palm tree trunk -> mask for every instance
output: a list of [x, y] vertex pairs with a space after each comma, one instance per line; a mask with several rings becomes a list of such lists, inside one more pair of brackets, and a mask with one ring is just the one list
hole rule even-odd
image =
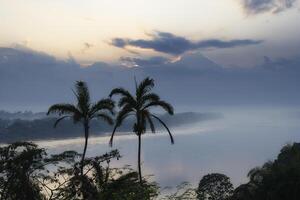
[[89, 124], [90, 123], [86, 122], [84, 124], [85, 140], [85, 143], [83, 152], [81, 162], [81, 167], [80, 165], [81, 169], [81, 175], [83, 175], [84, 162], [87, 148], [88, 143], [89, 131]]
[[142, 184], [142, 180], [141, 167], [141, 134], [138, 134], [138, 168], [139, 178], [140, 184]]

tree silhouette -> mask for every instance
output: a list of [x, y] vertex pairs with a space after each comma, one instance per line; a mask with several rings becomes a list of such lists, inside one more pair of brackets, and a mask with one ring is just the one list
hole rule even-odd
[[74, 123], [82, 123], [84, 130], [85, 143], [81, 161], [81, 174], [83, 174], [84, 162], [87, 147], [88, 143], [90, 123], [92, 119], [97, 118], [103, 120], [109, 124], [113, 124], [113, 120], [111, 116], [115, 113], [113, 112], [114, 106], [114, 102], [110, 99], [103, 99], [95, 103], [91, 103], [89, 91], [87, 86], [85, 82], [81, 81], [77, 81], [75, 85], [75, 89], [74, 94], [77, 100], [77, 105], [67, 104], [68, 103], [58, 104], [52, 105], [49, 109], [47, 115], [54, 113], [59, 113], [60, 118], [55, 121], [54, 127], [56, 127], [58, 123], [62, 120], [66, 118], [72, 118]]
[[251, 183], [246, 183], [248, 184], [243, 184], [239, 186], [234, 190], [233, 195], [228, 199], [231, 200], [251, 200], [256, 199], [255, 196], [255, 192], [257, 188], [256, 185], [255, 185]]
[[215, 173], [211, 174], [209, 174], [205, 176], [200, 180], [199, 185], [197, 191], [197, 198], [200, 200], [225, 200], [232, 195], [233, 191], [233, 186], [231, 182], [230, 183], [230, 178], [223, 174]]
[[300, 143], [295, 143], [293, 144], [284, 146], [278, 156], [276, 160], [267, 162], [261, 167], [257, 167], [251, 170], [248, 174], [249, 182], [240, 186], [235, 190], [233, 195], [231, 199], [248, 200], [248, 199], [263, 200], [267, 199], [278, 200], [295, 200], [299, 199], [300, 193]]
[[83, 176], [80, 171], [81, 163], [77, 158], [81, 156], [75, 151], [66, 151], [59, 154], [48, 155], [46, 150], [37, 146], [36, 144], [27, 142], [18, 142], [0, 147], [0, 200], [97, 200], [146, 200], [155, 199], [159, 193], [158, 186], [155, 182], [149, 182], [144, 178], [142, 186], [139, 181], [138, 173], [129, 168], [110, 168], [109, 163], [113, 160], [121, 158], [118, 150], [114, 150], [99, 156], [85, 158], [85, 165]]
[[36, 180], [40, 178], [43, 170], [46, 163], [42, 160], [46, 154], [45, 150], [38, 148], [36, 144], [25, 142], [17, 142], [7, 146], [0, 147], [0, 200], [9, 200], [24, 199], [41, 200], [46, 199], [44, 195]]
[[[97, 157], [86, 157], [85, 162], [84, 175], [80, 175], [80, 163], [76, 162], [77, 153], [72, 151], [65, 152], [56, 155], [52, 155], [52, 160], [58, 160], [61, 164], [57, 164], [55, 173], [51, 177], [53, 178], [51, 182], [48, 181], [48, 191], [50, 187], [51, 198], [47, 198], [50, 200], [103, 200], [151, 200], [158, 196], [158, 185], [154, 182], [148, 182], [147, 180], [143, 180], [143, 186], [140, 185], [139, 180], [138, 173], [127, 167], [121, 168], [111, 168], [109, 163], [113, 160], [117, 160], [121, 157], [118, 150], [113, 150]], [[51, 186], [55, 182], [55, 187]]]
[[119, 99], [118, 106], [121, 108], [117, 116], [115, 124], [110, 140], [110, 146], [112, 146], [115, 133], [118, 127], [122, 125], [123, 121], [130, 116], [134, 116], [135, 120], [133, 127], [133, 131], [138, 137], [138, 170], [140, 183], [142, 183], [141, 164], [141, 136], [146, 132], [147, 124], [149, 125], [152, 132], [155, 133], [155, 127], [153, 121], [155, 118], [168, 132], [173, 145], [174, 141], [173, 137], [169, 129], [165, 123], [158, 117], [150, 112], [150, 108], [159, 107], [165, 110], [168, 114], [173, 115], [174, 113], [173, 107], [168, 103], [160, 99], [160, 97], [156, 94], [151, 92], [154, 86], [154, 80], [146, 77], [138, 86], [136, 80], [135, 83], [136, 87], [135, 90], [135, 94], [133, 95], [127, 90], [123, 88], [116, 88], [111, 91], [110, 96], [111, 97], [114, 95], [119, 95], [122, 97]]

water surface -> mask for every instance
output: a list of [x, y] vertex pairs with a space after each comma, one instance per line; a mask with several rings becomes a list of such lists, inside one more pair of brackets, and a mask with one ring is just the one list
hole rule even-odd
[[[171, 145], [168, 134], [164, 132], [155, 134], [149, 133], [143, 136], [142, 146], [143, 174], [154, 174], [154, 179], [162, 186], [174, 186], [184, 181], [188, 181], [196, 185], [202, 176], [208, 173], [216, 172], [223, 173], [229, 176], [234, 184], [237, 185], [247, 181], [247, 173], [250, 169], [276, 157], [282, 146], [288, 143], [300, 141], [300, 108], [234, 108], [217, 110], [223, 114], [224, 118], [215, 120], [201, 122], [192, 125], [179, 127], [172, 131], [175, 138], [175, 145]], [[113, 166], [122, 166], [126, 164], [132, 165], [132, 168], [136, 169], [137, 155], [137, 137], [134, 135], [122, 135], [115, 137], [114, 148], [119, 149], [123, 157], [117, 162], [113, 162]], [[48, 141], [43, 141], [37, 142], [42, 146], [48, 148], [50, 153], [58, 153], [65, 150], [69, 150], [73, 149], [82, 152], [83, 140], [80, 138], [75, 139]], [[109, 137], [96, 137], [90, 138], [87, 156], [99, 155], [113, 149], [108, 146]]]

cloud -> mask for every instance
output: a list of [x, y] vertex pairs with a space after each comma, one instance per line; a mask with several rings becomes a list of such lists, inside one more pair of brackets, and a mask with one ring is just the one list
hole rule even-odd
[[177, 36], [170, 33], [158, 31], [150, 35], [151, 39], [148, 40], [144, 39], [137, 39], [137, 40], [121, 38], [115, 38], [111, 40], [111, 45], [121, 48], [132, 47], [137, 47], [143, 49], [150, 49], [155, 51], [172, 55], [180, 55], [184, 53], [189, 51], [201, 49], [222, 48], [231, 48], [241, 46], [253, 45], [261, 43], [263, 41], [257, 40], [244, 39], [242, 40], [230, 40], [226, 41], [217, 39], [213, 39], [197, 41], [192, 41], [180, 36]]
[[259, 67], [263, 69], [274, 71], [299, 71], [300, 73], [299, 65], [300, 61], [299, 58], [290, 59], [284, 58], [280, 58], [272, 59], [269, 57], [264, 55], [263, 62]]
[[275, 14], [293, 7], [296, 4], [294, 3], [298, 0], [242, 0], [242, 4], [247, 13], [252, 14], [257, 14], [267, 12], [271, 12]]
[[98, 62], [86, 67], [81, 67], [79, 63], [74, 59], [70, 55], [70, 59], [64, 60], [58, 59], [52, 56], [42, 52], [38, 52], [30, 49], [21, 47], [13, 48], [0, 47], [0, 109], [9, 106], [19, 107], [24, 105], [39, 106], [49, 105], [56, 102], [72, 101], [73, 99], [71, 89], [76, 80], [86, 80], [92, 87], [97, 88], [101, 84], [101, 92], [95, 92], [96, 98], [106, 96], [113, 84], [120, 85], [125, 85], [132, 79], [128, 79], [130, 71], [129, 70], [125, 71], [124, 66], [118, 65], [113, 65], [102, 62]]
[[300, 71], [299, 67], [300, 57], [293, 59], [278, 59], [265, 57], [263, 65], [250, 69], [224, 68], [199, 53], [190, 53], [182, 55], [180, 60], [171, 63], [168, 58], [160, 57], [145, 58], [139, 57], [133, 58], [125, 57], [120, 60], [134, 63], [139, 67], [127, 68], [121, 65], [102, 62], [98, 62], [86, 67], [82, 67], [74, 60], [60, 60], [50, 55], [26, 49], [0, 48], [0, 109], [19, 108], [30, 110], [35, 106], [46, 110], [49, 105], [60, 102], [73, 102], [74, 100], [71, 90], [75, 81], [80, 80], [87, 81], [92, 94], [92, 99], [99, 99], [107, 96], [112, 88], [122, 86], [130, 90], [134, 89], [133, 79], [135, 75], [139, 81], [147, 76], [154, 78], [157, 84], [156, 90], [162, 97], [178, 106], [183, 105], [212, 105], [276, 103], [300, 103], [299, 89], [300, 83]]
[[57, 62], [56, 58], [45, 53], [41, 52], [34, 51], [24, 46], [15, 44], [12, 48], [0, 48], [0, 64], [4, 65], [6, 64], [8, 65], [15, 64], [13, 65], [22, 63], [25, 65], [40, 65], [38, 64], [45, 65], [51, 65]]
[[129, 66], [136, 66], [134, 67], [141, 66], [158, 66], [163, 65], [169, 62], [170, 62], [170, 60], [164, 57], [156, 56], [158, 57], [152, 57], [147, 59], [141, 58], [126, 57], [122, 57], [121, 56], [120, 61], [124, 63], [124, 65]]
[[88, 50], [94, 47], [94, 44], [86, 42], [83, 43], [83, 47], [81, 51], [83, 53], [84, 53]]
[[89, 49], [94, 46], [93, 44], [86, 42], [84, 44], [85, 48]]

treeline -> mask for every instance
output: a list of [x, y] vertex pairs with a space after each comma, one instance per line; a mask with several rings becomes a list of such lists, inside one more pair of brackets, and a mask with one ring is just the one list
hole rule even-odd
[[0, 119], [6, 119], [11, 120], [20, 119], [27, 120], [31, 120], [43, 118], [47, 117], [45, 112], [41, 112], [35, 113], [31, 111], [26, 111], [22, 112], [22, 111], [13, 112], [9, 112], [2, 110], [0, 110]]
[[[54, 117], [35, 119], [33, 120], [0, 118], [0, 143], [3, 143], [19, 141], [36, 140], [57, 139], [61, 139], [77, 137], [82, 137], [82, 128], [80, 124], [74, 124], [72, 119], [67, 119], [62, 123], [61, 123], [54, 130], [53, 125], [57, 119]], [[223, 117], [219, 114], [215, 113], [202, 113], [186, 112], [184, 113], [179, 113], [172, 116], [166, 115], [160, 115], [161, 119], [162, 119], [172, 127], [196, 123], [202, 121], [216, 119]], [[91, 126], [91, 134], [95, 136], [100, 136], [107, 132], [111, 132], [112, 127], [107, 124], [101, 123], [100, 124], [97, 120], [93, 120]], [[133, 119], [129, 120], [123, 123], [119, 130], [120, 131], [131, 131], [131, 127], [133, 123]], [[158, 129], [163, 128], [156, 122], [154, 122]], [[19, 115], [15, 115], [15, 117], [20, 117]], [[35, 116], [34, 114], [31, 116]]]
[[169, 200], [191, 199], [204, 200], [298, 200], [300, 196], [300, 143], [296, 143], [284, 146], [275, 160], [267, 162], [263, 166], [252, 169], [248, 175], [249, 179], [248, 183], [241, 185], [234, 189], [230, 181], [229, 177], [223, 174], [215, 173], [206, 175], [201, 179], [197, 188], [192, 188], [189, 184], [184, 183], [177, 187], [177, 191], [172, 194], [161, 194], [158, 184], [150, 181], [147, 177], [143, 177], [143, 182], [141, 185], [138, 178], [138, 173], [128, 167], [124, 168], [114, 168], [110, 167], [110, 162], [121, 158], [119, 152], [115, 150], [100, 156], [86, 158], [84, 162], [84, 175], [80, 174], [80, 155], [74, 151], [67, 151], [60, 154], [52, 155], [48, 155], [45, 149], [40, 148], [33, 143], [19, 142], [0, 147], [0, 200], [51, 200], [55, 199], [60, 200], [150, 200], [158, 199]]

